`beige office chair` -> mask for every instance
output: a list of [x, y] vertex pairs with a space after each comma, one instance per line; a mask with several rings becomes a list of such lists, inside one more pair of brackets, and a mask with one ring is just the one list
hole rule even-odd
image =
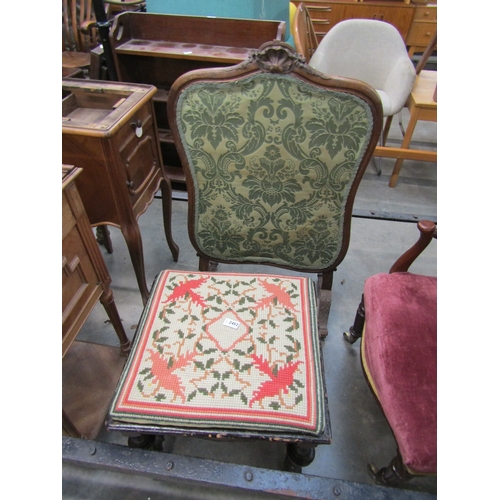
[[369, 84], [376, 90], [382, 102], [385, 124], [380, 143], [385, 144], [393, 116], [403, 108], [412, 89], [416, 76], [414, 65], [408, 55], [404, 41], [397, 29], [390, 24], [382, 21], [362, 19], [349, 19], [336, 24], [324, 37], [315, 51], [309, 63], [313, 68], [332, 76], [339, 76], [357, 79]]

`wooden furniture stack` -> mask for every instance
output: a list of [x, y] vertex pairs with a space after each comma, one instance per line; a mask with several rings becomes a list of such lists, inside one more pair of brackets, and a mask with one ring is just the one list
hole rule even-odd
[[185, 179], [180, 162], [171, 137], [166, 112], [166, 103], [169, 89], [175, 80], [184, 73], [196, 69], [235, 65], [243, 61], [265, 42], [284, 38], [286, 23], [278, 21], [215, 18], [131, 12], [122, 14], [115, 19], [110, 33], [110, 37], [117, 74], [119, 81], [154, 85], [158, 90], [153, 99], [163, 162], [167, 175], [172, 182], [184, 183]]
[[63, 99], [62, 108], [62, 151], [63, 163], [82, 167], [83, 171], [76, 181], [82, 199], [92, 226], [112, 225], [121, 229], [129, 251], [144, 304], [150, 294], [146, 283], [142, 242], [138, 220], [152, 202], [157, 191], [161, 187], [165, 235], [174, 260], [177, 261], [179, 249], [173, 240], [171, 232], [171, 184], [164, 172], [159, 147], [155, 117], [151, 100], [156, 91], [154, 86], [100, 81], [68, 79], [62, 82]]
[[[82, 173], [82, 169], [63, 165], [62, 172], [62, 345], [63, 367], [63, 431], [70, 436], [93, 438], [102, 424], [109, 401], [130, 349], [130, 343], [125, 332], [116, 307], [112, 291], [109, 287], [111, 280], [93, 233], [75, 182]], [[98, 301], [103, 305], [120, 342], [120, 348], [74, 341], [85, 321]]]

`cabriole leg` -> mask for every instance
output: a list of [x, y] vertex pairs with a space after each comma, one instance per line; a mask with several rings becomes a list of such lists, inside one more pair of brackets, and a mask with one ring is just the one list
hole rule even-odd
[[357, 310], [354, 322], [348, 331], [343, 334], [344, 338], [348, 343], [353, 344], [362, 336], [363, 329], [365, 320], [364, 297], [363, 296]]

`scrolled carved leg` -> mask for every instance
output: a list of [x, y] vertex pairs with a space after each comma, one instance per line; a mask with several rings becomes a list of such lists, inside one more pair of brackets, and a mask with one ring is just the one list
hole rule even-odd
[[414, 476], [408, 472], [402, 461], [400, 454], [398, 453], [392, 460], [388, 466], [379, 469], [372, 463], [368, 464], [369, 471], [372, 477], [377, 484], [385, 486], [397, 486], [413, 478]]
[[287, 453], [285, 463], [285, 467], [288, 471], [302, 473], [302, 468], [311, 464], [315, 457], [315, 445], [304, 443], [287, 443]]
[[349, 330], [343, 333], [344, 338], [348, 343], [353, 344], [359, 339], [362, 335], [365, 319], [364, 299], [362, 295], [362, 298], [357, 310], [355, 318], [353, 325], [349, 329]]

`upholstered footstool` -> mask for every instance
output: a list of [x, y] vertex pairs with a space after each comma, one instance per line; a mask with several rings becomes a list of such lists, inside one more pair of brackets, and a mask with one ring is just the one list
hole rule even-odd
[[108, 429], [137, 434], [144, 443], [149, 436], [184, 435], [225, 439], [265, 439], [289, 443], [287, 460], [292, 470], [299, 470], [313, 461], [315, 445], [331, 443], [330, 430], [316, 312], [317, 308], [315, 285], [309, 278], [285, 276], [231, 273], [185, 272], [166, 270], [157, 276], [136, 332], [131, 353], [116, 390], [106, 424]]
[[389, 466], [379, 470], [372, 464], [371, 471], [379, 483], [392, 484], [416, 475], [437, 474], [437, 278], [404, 272], [390, 274], [378, 274], [366, 280], [364, 290], [365, 322], [361, 348], [362, 364], [369, 383], [376, 395], [394, 435], [398, 448], [398, 454]]

